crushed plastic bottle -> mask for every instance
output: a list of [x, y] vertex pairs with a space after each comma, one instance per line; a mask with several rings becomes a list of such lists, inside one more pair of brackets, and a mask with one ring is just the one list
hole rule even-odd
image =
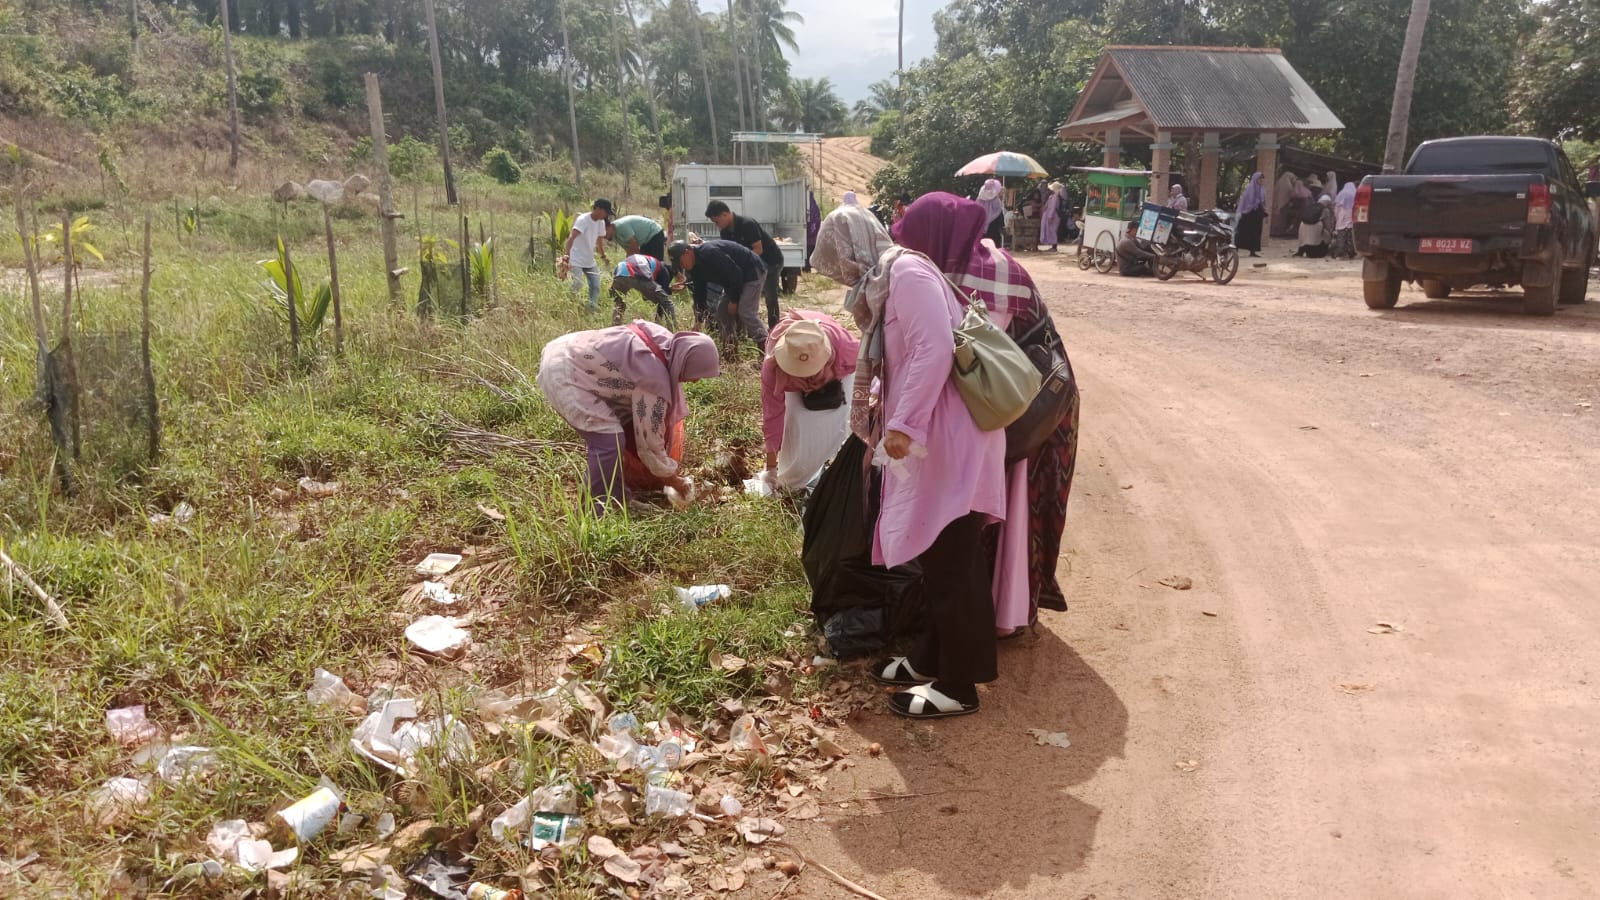
[[314, 670], [313, 684], [306, 692], [307, 700], [314, 705], [331, 707], [337, 709], [346, 709], [356, 701], [357, 697], [348, 687], [341, 677], [319, 667]]
[[679, 600], [685, 607], [691, 610], [696, 610], [721, 600], [725, 600], [731, 597], [732, 591], [731, 586], [723, 584], [699, 585], [686, 588], [678, 587], [673, 588]]
[[680, 818], [688, 815], [692, 809], [693, 799], [691, 794], [656, 785], [649, 785], [646, 790], [645, 811], [647, 815], [660, 815], [671, 818]]

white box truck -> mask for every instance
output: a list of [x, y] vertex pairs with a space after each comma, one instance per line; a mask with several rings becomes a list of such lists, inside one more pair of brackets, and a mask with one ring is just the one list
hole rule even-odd
[[755, 219], [773, 236], [784, 255], [783, 288], [792, 294], [809, 252], [807, 244], [808, 183], [804, 177], [780, 181], [775, 166], [697, 165], [677, 165], [673, 172], [670, 197], [674, 238], [683, 240], [691, 230], [705, 239], [717, 238], [720, 230], [703, 215], [710, 200], [722, 200], [733, 212]]

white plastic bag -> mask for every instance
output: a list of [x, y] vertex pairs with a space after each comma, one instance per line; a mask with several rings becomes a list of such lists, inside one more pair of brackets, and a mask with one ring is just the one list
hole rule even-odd
[[785, 424], [776, 477], [776, 485], [780, 490], [792, 491], [804, 487], [836, 453], [848, 435], [850, 408], [849, 386], [845, 385], [845, 403], [835, 410], [815, 411], [805, 408], [800, 392], [786, 393]]

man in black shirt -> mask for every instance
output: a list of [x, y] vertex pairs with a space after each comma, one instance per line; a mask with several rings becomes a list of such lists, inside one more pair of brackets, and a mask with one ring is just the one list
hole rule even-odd
[[724, 240], [737, 242], [749, 249], [761, 259], [768, 269], [764, 288], [767, 311], [767, 323], [769, 328], [775, 326], [779, 317], [779, 284], [784, 261], [782, 251], [770, 235], [758, 221], [732, 212], [724, 201], [714, 200], [707, 205], [706, 217], [721, 229], [720, 237]]
[[682, 241], [675, 242], [667, 249], [672, 266], [686, 273], [691, 284], [697, 320], [715, 313], [724, 341], [732, 344], [739, 325], [743, 325], [746, 334], [764, 355], [768, 329], [760, 318], [760, 296], [769, 270], [760, 258], [740, 244], [730, 240], [710, 240], [694, 246]]

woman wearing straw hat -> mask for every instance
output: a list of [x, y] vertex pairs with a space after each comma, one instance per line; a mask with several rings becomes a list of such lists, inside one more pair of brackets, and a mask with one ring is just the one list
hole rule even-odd
[[855, 373], [860, 343], [829, 315], [805, 309], [786, 312], [769, 334], [762, 370], [762, 405], [766, 458], [766, 480], [775, 486], [789, 491], [806, 485], [833, 456], [849, 431], [849, 393], [843, 382]]

